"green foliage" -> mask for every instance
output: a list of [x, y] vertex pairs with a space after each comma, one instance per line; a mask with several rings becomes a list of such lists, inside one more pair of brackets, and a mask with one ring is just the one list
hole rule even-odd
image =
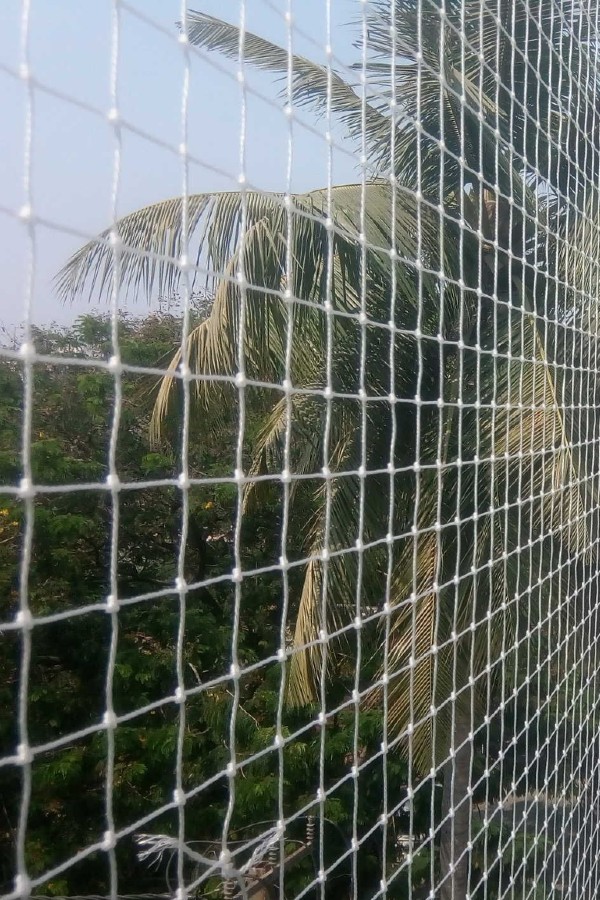
[[535, 880], [539, 878], [539, 870], [547, 852], [546, 841], [538, 835], [528, 834], [520, 821], [513, 824], [511, 811], [504, 814], [504, 822], [492, 821], [482, 828], [481, 823], [475, 821], [472, 829], [473, 849], [471, 864], [471, 881], [474, 898], [489, 898], [495, 900], [506, 895], [512, 882], [514, 889], [530, 897], [535, 889]]
[[[31, 456], [35, 483], [60, 489], [35, 495], [32, 551], [27, 596], [35, 617], [62, 615], [33, 628], [28, 703], [29, 740], [34, 747], [60, 742], [35, 754], [25, 856], [32, 875], [37, 876], [101, 839], [106, 823], [105, 783], [110, 776], [116, 829], [124, 829], [173, 800], [180, 722], [178, 704], [174, 703], [180, 599], [174, 590], [182, 515], [180, 492], [171, 484], [121, 491], [118, 498], [117, 596], [122, 600], [145, 599], [120, 606], [117, 631], [101, 607], [111, 589], [112, 497], [100, 484], [106, 477], [111, 428], [118, 427], [117, 466], [122, 482], [174, 479], [180, 465], [177, 445], [149, 445], [148, 426], [156, 377], [123, 372], [120, 420], [114, 423], [114, 378], [100, 364], [112, 354], [109, 320], [86, 315], [70, 328], [40, 330], [35, 337], [37, 350], [54, 357], [54, 362], [35, 364]], [[315, 804], [321, 754], [325, 761], [325, 862], [331, 866], [347, 849], [353, 833], [367, 834], [382, 811], [381, 714], [361, 710], [356, 733], [354, 705], [346, 706], [354, 675], [352, 664], [328, 697], [328, 705], [343, 707], [324, 730], [316, 724], [314, 709], [280, 711], [283, 735], [295, 738], [278, 751], [274, 745], [281, 689], [281, 666], [273, 660], [281, 639], [281, 581], [278, 572], [245, 578], [240, 589], [239, 663], [244, 668], [264, 663], [241, 677], [235, 731], [238, 773], [231, 839], [246, 840], [279, 818], [279, 781], [283, 786], [283, 814], [290, 817], [301, 806]], [[225, 576], [232, 568], [231, 538], [237, 501], [236, 486], [223, 480], [190, 489], [190, 522], [184, 566], [187, 583], [182, 664], [188, 691], [182, 755], [184, 787], [189, 790], [210, 782], [186, 804], [186, 836], [207, 850], [219, 841], [228, 799], [227, 779], [212, 779], [230, 760], [229, 731], [235, 690], [229, 675], [235, 586]], [[22, 364], [5, 360], [0, 366], [0, 481], [15, 486], [21, 476]], [[160, 366], [177, 345], [181, 323], [176, 317], [154, 316], [118, 322], [123, 363], [138, 366]], [[279, 555], [281, 500], [278, 488], [266, 489], [245, 516], [241, 551], [245, 572], [272, 565]], [[190, 474], [228, 478], [238, 429], [235, 403], [217, 421], [193, 423], [190, 445]], [[11, 623], [18, 609], [19, 566], [25, 512], [13, 493], [0, 496], [0, 620]], [[13, 755], [18, 740], [16, 711], [21, 663], [17, 632], [6, 630], [0, 660], [0, 755]], [[21, 789], [18, 767], [0, 769], [0, 879], [3, 890], [11, 890]], [[106, 855], [98, 851], [41, 887], [47, 894], [105, 892], [109, 881]], [[165, 889], [164, 874], [139, 863], [132, 837], [125, 837], [117, 846], [121, 892]], [[111, 638], [117, 640], [111, 699], [117, 716], [129, 716], [114, 731], [115, 751], [112, 774], [107, 769], [107, 735], [100, 726], [106, 706], [106, 682]], [[359, 856], [359, 879], [364, 888], [379, 883], [383, 846], [380, 830], [364, 839]], [[390, 804], [402, 793], [407, 767], [398, 756], [386, 763]], [[247, 394], [248, 444], [260, 428], [266, 403], [259, 392]], [[176, 814], [171, 810], [143, 826], [143, 831], [177, 833]], [[289, 873], [289, 888], [300, 889], [315, 873], [310, 857]], [[331, 874], [331, 896], [338, 896], [350, 880], [348, 858]], [[388, 832], [388, 866], [398, 861], [394, 818]], [[350, 775], [356, 752], [360, 764], [359, 803], [354, 811], [354, 781]], [[416, 821], [426, 828], [430, 796], [424, 790]], [[290, 828], [291, 841], [304, 838], [305, 819]], [[292, 571], [292, 622], [300, 577]], [[66, 365], [64, 356], [86, 365]]]

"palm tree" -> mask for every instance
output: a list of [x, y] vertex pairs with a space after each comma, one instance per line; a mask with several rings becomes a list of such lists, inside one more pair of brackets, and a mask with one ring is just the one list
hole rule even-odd
[[[291, 197], [250, 191], [208, 194], [163, 201], [121, 219], [121, 285], [142, 292], [174, 290], [180, 281], [184, 234], [197, 236], [198, 257], [215, 291], [211, 314], [191, 332], [161, 386], [153, 426], [161, 430], [183, 361], [204, 378], [192, 382], [198, 405], [228, 402], [227, 390], [242, 361], [247, 382], [288, 386], [266, 420], [249, 475], [325, 473], [313, 497], [316, 513], [305, 533], [293, 537], [309, 560], [295, 619], [288, 700], [301, 705], [324, 693], [336, 669], [336, 648], [364, 610], [378, 610], [380, 677], [360, 701], [386, 709], [386, 741], [401, 748], [421, 777], [443, 767], [440, 880], [442, 900], [473, 895], [469, 871], [473, 737], [494, 714], [489, 685], [517, 658], [526, 627], [533, 642], [542, 625], [532, 621], [531, 601], [554, 603], [553, 580], [570, 559], [581, 563], [591, 543], [589, 460], [575, 405], [588, 389], [582, 376], [565, 378], [566, 363], [585, 362], [597, 332], [590, 255], [574, 249], [596, 246], [598, 200], [592, 185], [598, 154], [596, 90], [573, 100], [573, 78], [590, 80], [593, 25], [577, 0], [556, 7], [545, 0], [499, 0], [488, 7], [477, 0], [376, 0], [369, 4], [359, 49], [366, 40], [366, 59], [351, 70], [349, 79], [302, 57], [293, 57], [288, 87], [295, 105], [330, 111], [364, 147], [374, 176], [355, 184], [341, 185]], [[59, 288], [66, 297], [110, 282], [114, 255], [105, 234], [76, 253], [60, 275]], [[241, 38], [237, 27], [194, 11], [188, 16], [188, 38], [197, 46], [237, 59]], [[246, 31], [242, 41], [245, 62], [278, 75], [289, 75], [288, 51]], [[321, 629], [334, 638], [319, 641]]]

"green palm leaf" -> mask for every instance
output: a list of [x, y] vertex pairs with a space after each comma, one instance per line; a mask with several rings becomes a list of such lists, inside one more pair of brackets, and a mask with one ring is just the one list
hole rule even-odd
[[192, 11], [188, 17], [188, 35], [191, 43], [210, 51], [216, 51], [231, 59], [238, 60], [242, 49], [244, 62], [280, 76], [286, 83], [281, 93], [287, 101], [287, 81], [290, 76], [290, 99], [296, 106], [311, 106], [316, 112], [324, 113], [328, 106], [347, 128], [353, 137], [358, 138], [365, 132], [370, 144], [380, 140], [389, 141], [390, 119], [369, 102], [356, 78], [356, 87], [350, 84], [337, 74], [333, 68], [319, 65], [304, 57], [295, 54], [290, 56], [288, 50], [245, 30], [243, 34], [243, 49], [240, 42], [241, 34], [239, 27], [200, 12]]

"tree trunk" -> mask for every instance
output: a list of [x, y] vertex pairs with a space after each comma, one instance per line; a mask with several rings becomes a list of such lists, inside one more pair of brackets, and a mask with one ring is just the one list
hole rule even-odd
[[[466, 900], [469, 883], [469, 870], [470, 860], [467, 845], [470, 839], [471, 799], [468, 794], [471, 778], [472, 756], [472, 744], [468, 739], [470, 728], [469, 716], [457, 709], [455, 715], [454, 739], [455, 755], [444, 764], [443, 775], [442, 816], [444, 821], [440, 833], [440, 864], [442, 884], [439, 896], [440, 900]], [[451, 810], [453, 815], [449, 816]]]

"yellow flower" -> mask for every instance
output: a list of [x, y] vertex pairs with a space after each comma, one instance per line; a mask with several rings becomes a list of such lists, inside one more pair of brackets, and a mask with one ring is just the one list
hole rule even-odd
[[214, 507], [214, 503], [213, 501], [209, 501], [205, 503], [203, 507], [205, 509], [211, 509]]
[[9, 514], [9, 510], [6, 508], [2, 508], [4, 509], [0, 509], [0, 515], [3, 516], [8, 516]]

